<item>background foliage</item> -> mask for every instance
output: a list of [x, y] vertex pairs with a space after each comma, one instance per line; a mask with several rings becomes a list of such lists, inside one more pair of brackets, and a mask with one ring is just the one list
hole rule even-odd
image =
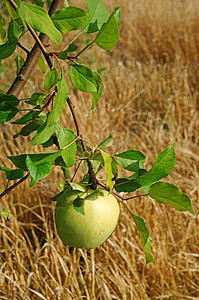
[[[87, 94], [83, 95], [76, 91], [72, 95], [81, 119], [81, 126], [88, 139], [95, 145], [112, 131], [115, 142], [110, 151], [119, 152], [124, 151], [128, 148], [139, 149], [148, 157], [147, 166], [151, 167], [158, 152], [176, 141], [177, 164], [168, 181], [177, 185], [191, 197], [196, 213], [198, 208], [198, 133], [198, 51], [197, 46], [198, 14], [196, 1], [176, 1], [174, 6], [172, 1], [154, 1], [148, 5], [143, 1], [134, 1], [129, 4], [125, 1], [118, 3], [122, 11], [121, 36], [119, 44], [110, 54], [94, 47], [86, 53], [85, 59], [89, 60], [94, 55], [96, 61], [92, 61], [93, 66], [101, 70], [105, 87], [99, 108], [93, 116], [87, 111], [88, 101], [93, 101]], [[198, 235], [197, 230], [198, 218], [187, 213], [181, 214], [170, 208], [155, 204], [148, 199], [139, 198], [129, 202], [135, 213], [144, 217], [153, 237], [153, 253], [155, 260], [146, 270], [140, 241], [133, 222], [129, 215], [123, 210], [119, 227], [109, 241], [96, 251], [96, 290], [98, 299], [128, 299], [132, 297], [139, 299], [170, 297], [172, 299], [194, 299], [198, 294], [197, 274], [198, 268]], [[88, 294], [90, 290], [90, 258], [88, 252], [80, 250], [71, 251], [63, 245], [54, 234], [55, 230], [52, 215], [54, 204], [50, 204], [46, 196], [53, 196], [57, 191], [62, 175], [59, 171], [56, 175], [47, 178], [32, 189], [25, 183], [2, 201], [3, 208], [11, 211], [9, 228], [3, 223], [1, 230], [2, 247], [1, 252], [2, 266], [0, 276], [2, 291], [2, 299], [6, 299], [8, 293], [16, 299], [36, 299], [40, 297], [55, 299], [64, 295], [72, 299]], [[29, 144], [24, 144], [23, 139], [15, 140], [15, 149], [9, 137], [16, 133], [11, 125], [1, 126], [2, 153], [11, 155], [30, 152]], [[5, 77], [14, 78], [14, 72], [10, 69], [12, 62], [8, 60], [2, 65], [1, 79], [2, 89], [6, 91], [9, 85]], [[37, 68], [33, 73], [31, 81], [32, 91], [41, 91], [44, 85]], [[72, 121], [66, 110], [61, 122], [67, 127]], [[29, 83], [23, 91], [24, 98], [31, 92]], [[110, 9], [115, 5], [112, 1], [103, 1]], [[4, 165], [5, 155], [1, 156], [1, 165]], [[6, 180], [1, 174], [1, 185]], [[77, 105], [81, 98], [81, 108]], [[35, 146], [35, 153], [39, 147]]]

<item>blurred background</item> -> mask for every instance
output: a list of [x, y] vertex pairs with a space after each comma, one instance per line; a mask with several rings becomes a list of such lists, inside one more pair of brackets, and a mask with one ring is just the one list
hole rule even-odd
[[[151, 251], [155, 260], [146, 267], [142, 244], [133, 220], [128, 212], [122, 206], [120, 220], [115, 232], [100, 248], [95, 250], [95, 299], [180, 299], [199, 299], [199, 220], [198, 216], [199, 206], [199, 51], [199, 9], [198, 0], [108, 0], [103, 4], [111, 10], [118, 5], [121, 10], [120, 40], [114, 50], [107, 52], [96, 46], [85, 52], [84, 59], [100, 72], [104, 83], [104, 90], [93, 115], [91, 109], [91, 95], [73, 89], [68, 78], [68, 66], [63, 63], [71, 100], [75, 106], [84, 138], [94, 145], [98, 144], [112, 132], [114, 139], [113, 146], [108, 149], [110, 154], [132, 149], [141, 150], [147, 157], [145, 167], [150, 168], [154, 162], [157, 154], [172, 143], [176, 143], [176, 167], [165, 180], [176, 185], [190, 197], [196, 216], [192, 215], [188, 212], [177, 212], [172, 207], [159, 204], [147, 197], [134, 199], [128, 202], [133, 212], [144, 219], [153, 240]], [[92, 271], [90, 251], [69, 248], [63, 244], [57, 235], [54, 220], [54, 203], [49, 198], [59, 192], [63, 177], [60, 169], [54, 169], [54, 173], [38, 183], [31, 189], [29, 179], [0, 200], [0, 210], [9, 210], [9, 221], [0, 220], [0, 299], [91, 299], [92, 281]], [[30, 138], [17, 137], [14, 141], [13, 136], [17, 131], [17, 126], [8, 123], [0, 125], [0, 166], [12, 167], [6, 156], [47, 150], [38, 146], [30, 147]], [[15, 57], [18, 53], [25, 58], [25, 54], [18, 49], [13, 56], [2, 62], [0, 70], [0, 90], [5, 93], [9, 88], [16, 75]], [[34, 92], [44, 92], [44, 77], [37, 66], [32, 73], [20, 97], [27, 97]], [[61, 123], [64, 127], [76, 130], [67, 107], [62, 116]], [[77, 33], [72, 33], [65, 36], [61, 46], [50, 45], [51, 49], [61, 50]], [[23, 39], [24, 45], [30, 49], [33, 42], [30, 36], [26, 35]], [[77, 40], [81, 49], [89, 42], [86, 35]], [[68, 1], [70, 5], [86, 8], [85, 1]], [[2, 192], [6, 185], [6, 179], [2, 171], [0, 175], [0, 186]], [[80, 178], [84, 174], [80, 172], [76, 179]]]

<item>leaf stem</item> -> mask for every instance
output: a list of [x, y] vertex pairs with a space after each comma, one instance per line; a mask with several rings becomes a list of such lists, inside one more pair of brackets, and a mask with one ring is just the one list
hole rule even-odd
[[89, 48], [94, 44], [95, 40], [94, 40], [90, 43], [79, 52], [76, 56], [72, 57], [69, 56], [67, 59], [77, 59], [83, 52]]
[[65, 51], [69, 46], [71, 44], [84, 32], [82, 31], [81, 31], [77, 34], [78, 35], [74, 37], [65, 47], [60, 53]]
[[[130, 197], [126, 198], [122, 196], [114, 191], [111, 191], [111, 193], [115, 196], [119, 198], [123, 201], [126, 201], [131, 199], [138, 198], [144, 196], [148, 196], [148, 194], [143, 194]], [[110, 188], [104, 184], [98, 181], [98, 185], [99, 185], [108, 191], [110, 191]]]

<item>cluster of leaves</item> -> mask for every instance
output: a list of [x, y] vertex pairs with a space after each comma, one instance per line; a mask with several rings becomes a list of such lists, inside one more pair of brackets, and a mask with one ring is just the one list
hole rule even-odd
[[[9, 121], [19, 113], [26, 111], [20, 118], [14, 120], [11, 124], [17, 124], [22, 126], [21, 130], [13, 137], [32, 135], [31, 146], [40, 144], [47, 148], [55, 144], [59, 148], [55, 151], [32, 154], [28, 153], [8, 157], [17, 168], [11, 169], [0, 167], [5, 173], [8, 181], [19, 179], [24, 176], [24, 172], [28, 172], [31, 178], [31, 186], [51, 173], [53, 168], [57, 166], [62, 168], [65, 178], [63, 189], [68, 185], [77, 188], [77, 184], [69, 183], [70, 169], [74, 164], [84, 162], [86, 175], [80, 184], [90, 184], [89, 173], [87, 161], [91, 162], [95, 176], [103, 167], [107, 175], [105, 188], [116, 193], [130, 193], [139, 189], [160, 203], [170, 204], [179, 211], [189, 211], [193, 213], [190, 200], [186, 195], [182, 194], [175, 185], [159, 181], [168, 175], [174, 167], [175, 161], [174, 144], [168, 147], [158, 155], [154, 164], [150, 170], [144, 169], [145, 155], [139, 151], [130, 149], [124, 152], [112, 156], [103, 149], [112, 145], [113, 139], [112, 135], [95, 147], [84, 147], [81, 137], [70, 129], [61, 127], [60, 120], [62, 112], [70, 101], [68, 97], [68, 87], [59, 63], [57, 69], [54, 65], [46, 76], [44, 88], [48, 93], [33, 93], [29, 99], [19, 99], [15, 96], [0, 93], [0, 124]], [[59, 62], [59, 60], [65, 61], [69, 68], [68, 77], [74, 87], [84, 92], [92, 92], [92, 111], [101, 96], [103, 88], [102, 80], [99, 74], [80, 58], [81, 54], [94, 44], [106, 50], [111, 50], [116, 44], [119, 38], [120, 10], [116, 6], [111, 14], [108, 9], [103, 6], [101, 0], [86, 0], [88, 7], [88, 11], [75, 7], [66, 7], [59, 10], [50, 17], [42, 7], [17, 0], [18, 6], [15, 11], [11, 5], [13, 1], [6, 1], [11, 16], [11, 20], [6, 31], [4, 17], [0, 14], [0, 35], [1, 39], [0, 52], [0, 60], [4, 59], [13, 54], [21, 38], [26, 32], [27, 26], [31, 26], [35, 31], [45, 33], [53, 42], [60, 44], [62, 40], [62, 34], [68, 33], [73, 30], [79, 30], [77, 36], [59, 53], [48, 53], [50, 57]], [[153, 260], [150, 253], [151, 241], [148, 230], [143, 219], [131, 213], [143, 242], [147, 263]], [[93, 40], [84, 48], [80, 50], [74, 42], [82, 33], [92, 34]], [[118, 166], [130, 172], [128, 177], [118, 177]], [[17, 60], [19, 70], [23, 64], [23, 60], [18, 56]], [[5, 211], [0, 213], [5, 216]]]

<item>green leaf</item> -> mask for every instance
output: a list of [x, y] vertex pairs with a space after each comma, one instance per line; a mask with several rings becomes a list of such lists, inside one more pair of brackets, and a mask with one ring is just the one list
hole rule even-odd
[[132, 215], [139, 232], [142, 242], [144, 246], [145, 253], [146, 259], [146, 264], [147, 264], [152, 261], [153, 261], [153, 257], [150, 253], [151, 248], [151, 244], [152, 240], [150, 236], [147, 228], [145, 223], [143, 219], [138, 216], [137, 216], [132, 213], [131, 213]]
[[115, 184], [115, 186], [114, 187], [117, 192], [129, 192], [127, 193], [133, 192], [141, 187], [140, 186], [140, 185], [133, 180], [131, 180], [127, 177], [125, 178], [120, 178], [116, 179]]
[[175, 156], [174, 145], [176, 144], [174, 144], [168, 147], [160, 153], [158, 155], [156, 159], [155, 163], [152, 168], [143, 175], [138, 177], [136, 180], [136, 182], [140, 184], [141, 186], [150, 185], [154, 182], [159, 180], [167, 176], [173, 169], [175, 165], [176, 159], [175, 161]]
[[118, 175], [118, 171], [117, 162], [113, 157], [112, 162], [112, 172], [116, 178]]
[[117, 22], [118, 26], [120, 25], [121, 17], [121, 13], [119, 8], [117, 7], [115, 7], [114, 10], [114, 15]]
[[104, 161], [104, 167], [107, 174], [107, 178], [106, 183], [110, 188], [110, 190], [111, 192], [113, 188], [112, 177], [112, 159], [110, 155], [102, 150], [100, 150], [102, 156]]
[[65, 191], [64, 189], [63, 191], [62, 191], [53, 197], [49, 198], [53, 201], [57, 201], [60, 197]]
[[12, 95], [8, 95], [0, 92], [0, 104], [4, 102], [11, 104], [13, 106], [17, 107], [20, 101], [16, 96]]
[[9, 218], [8, 217], [8, 212], [6, 211], [0, 211], [0, 215], [5, 219]]
[[3, 102], [1, 103], [0, 104], [0, 123], [2, 123], [6, 122], [10, 120], [17, 114], [19, 110], [14, 106], [8, 103], [4, 102]]
[[15, 41], [16, 43], [16, 39], [17, 40], [19, 36], [21, 31], [20, 27], [17, 22], [16, 22], [13, 20], [11, 20], [11, 21], [8, 28], [8, 39], [10, 42]]
[[18, 103], [19, 105], [20, 100], [19, 100], [13, 95], [8, 95], [1, 93], [0, 94], [0, 123], [3, 123], [8, 121], [14, 117], [17, 114], [19, 110], [17, 109]]
[[85, 0], [87, 1], [88, 9], [88, 13], [89, 15], [83, 27], [84, 31], [88, 33], [92, 33], [100, 30], [103, 24], [108, 20], [109, 16], [109, 10], [105, 7], [103, 5], [101, 0], [94, 0], [96, 1], [90, 0]]
[[6, 32], [7, 34], [5, 27], [4, 29], [5, 24], [5, 20], [3, 16], [2, 15], [1, 13], [0, 15], [0, 38], [1, 42], [5, 40], [6, 36]]
[[29, 123], [22, 128], [18, 133], [13, 136], [15, 138], [16, 138], [20, 135], [24, 136], [28, 136], [30, 133], [35, 131], [44, 123], [41, 119], [37, 118], [35, 120]]
[[30, 100], [24, 101], [28, 104], [35, 106], [41, 105], [46, 99], [48, 95], [41, 93], [33, 93], [31, 96]]
[[5, 0], [4, 2], [8, 11], [8, 12], [12, 19], [14, 19], [18, 18], [18, 15], [15, 10], [8, 1], [9, 0]]
[[35, 165], [29, 156], [27, 154], [26, 159], [26, 166], [30, 174], [31, 180], [31, 187], [38, 181], [41, 179], [42, 179], [49, 175], [52, 171], [52, 167], [50, 163], [46, 162], [41, 164]]
[[68, 97], [68, 87], [67, 85], [64, 77], [62, 73], [61, 75], [61, 79], [57, 82], [57, 93], [55, 98], [53, 108], [49, 115], [47, 122], [48, 127], [53, 125], [58, 122], [59, 122], [61, 115], [63, 109], [65, 108], [67, 99]]
[[158, 182], [151, 185], [151, 186], [148, 193], [150, 197], [154, 198], [157, 202], [171, 205], [175, 208], [180, 211], [188, 211], [194, 214], [195, 214], [192, 208], [191, 203], [191, 202], [188, 196], [180, 192], [178, 188], [176, 186], [166, 182]]
[[25, 3], [21, 2], [17, 11], [19, 15], [22, 19], [27, 21], [33, 28], [35, 30], [44, 33], [50, 37], [50, 39], [58, 44], [60, 44], [62, 40], [62, 36], [61, 34], [54, 25], [50, 17], [46, 11], [42, 8], [38, 6], [29, 3]]
[[112, 145], [113, 141], [113, 137], [111, 133], [104, 141], [100, 143], [98, 147], [99, 149], [103, 149]]
[[68, 33], [69, 31], [76, 30], [82, 27], [86, 20], [88, 16], [88, 13], [85, 11], [77, 7], [75, 7], [69, 6], [71, 7], [64, 8], [54, 13], [51, 18], [54, 24], [60, 32], [64, 33]]
[[130, 149], [122, 153], [118, 154], [114, 156], [118, 162], [120, 166], [121, 166], [125, 169], [130, 171], [135, 172], [143, 167], [143, 166], [145, 159], [145, 155], [139, 151], [137, 150], [132, 150]]
[[11, 41], [9, 41], [4, 44], [0, 45], [0, 59], [4, 59], [12, 55], [16, 48], [17, 44], [17, 40], [14, 40], [10, 42]]
[[66, 49], [66, 50], [59, 53], [58, 58], [64, 60], [66, 60], [68, 56], [68, 49]]
[[69, 70], [69, 74], [71, 82], [75, 88], [85, 92], [96, 92], [97, 90], [95, 80], [92, 72], [88, 67], [81, 65], [72, 65]]
[[24, 59], [19, 55], [17, 55], [15, 59], [16, 64], [17, 68], [17, 75], [18, 75], [20, 71], [24, 64]]
[[23, 177], [23, 170], [19, 169], [10, 169], [0, 166], [0, 170], [6, 171], [5, 172], [7, 180], [12, 180], [19, 179]]
[[92, 93], [93, 98], [92, 101], [92, 108], [90, 109], [94, 110], [94, 108], [100, 97], [102, 93], [103, 89], [103, 84], [102, 80], [100, 76], [97, 72], [93, 71], [93, 74], [97, 90], [97, 91]]
[[64, 51], [59, 53], [58, 58], [63, 60], [67, 59], [68, 55], [69, 52], [73, 52], [77, 50], [78, 48], [79, 47], [74, 44], [70, 44], [68, 48]]
[[[67, 147], [68, 143], [69, 145], [74, 139], [75, 141], [76, 136], [75, 136], [73, 131], [69, 129], [63, 128], [61, 128], [61, 129], [58, 136], [58, 142], [61, 149], [62, 147], [62, 156], [63, 159], [66, 164], [67, 169], [68, 168], [74, 165], [76, 160], [76, 154], [77, 146], [75, 142], [71, 144], [71, 145]], [[63, 149], [65, 147], [67, 148]]]
[[43, 75], [44, 74], [45, 74], [47, 69], [46, 66], [43, 56], [40, 56], [40, 57], [37, 62], [38, 65]]
[[84, 207], [85, 201], [86, 200], [82, 199], [78, 196], [73, 202], [73, 207], [75, 210], [83, 215], [85, 215]]
[[41, 112], [40, 110], [31, 110], [31, 111], [27, 113], [23, 116], [20, 118], [16, 120], [11, 122], [13, 124], [21, 124], [21, 125], [29, 123], [31, 121], [37, 117]]
[[52, 136], [51, 136], [49, 140], [42, 144], [43, 147], [46, 148], [52, 146], [54, 144], [54, 140]]
[[114, 11], [108, 20], [102, 27], [98, 33], [95, 39], [95, 43], [100, 47], [106, 50], [111, 50], [115, 46], [118, 41], [119, 37], [119, 31], [117, 22], [115, 17], [115, 13]]
[[71, 181], [70, 185], [73, 190], [81, 191], [82, 192], [86, 192], [86, 188], [84, 184], [72, 182]]
[[57, 82], [58, 80], [58, 73], [57, 71], [53, 66], [50, 71], [46, 76], [45, 81], [44, 89], [47, 90], [51, 89]]
[[70, 43], [72, 44], [69, 44], [69, 46], [67, 50], [69, 51], [67, 52], [73, 52], [77, 50], [78, 48], [78, 46], [74, 44]]
[[63, 74], [62, 74], [60, 79], [57, 84], [57, 93], [54, 102], [53, 108], [49, 114], [47, 118], [47, 121], [40, 127], [38, 129], [36, 133], [31, 142], [31, 145], [43, 144], [43, 143], [47, 142], [52, 135], [55, 131], [58, 125], [59, 120], [61, 116], [62, 110], [65, 108], [68, 95], [68, 88], [65, 80]]
[[[48, 118], [47, 120], [43, 125], [38, 128], [31, 142], [32, 147], [33, 146], [38, 144], [42, 144], [48, 141], [53, 134], [57, 128], [57, 123], [54, 124], [50, 126], [48, 126]], [[49, 118], [49, 115], [48, 116]]]
[[7, 156], [17, 167], [25, 171], [29, 171], [28, 170], [26, 166], [26, 159], [27, 155], [29, 156], [32, 161], [35, 165], [46, 163], [52, 164], [59, 155], [61, 152], [61, 150], [57, 150], [59, 151], [41, 153], [31, 154], [22, 154], [15, 156]]

